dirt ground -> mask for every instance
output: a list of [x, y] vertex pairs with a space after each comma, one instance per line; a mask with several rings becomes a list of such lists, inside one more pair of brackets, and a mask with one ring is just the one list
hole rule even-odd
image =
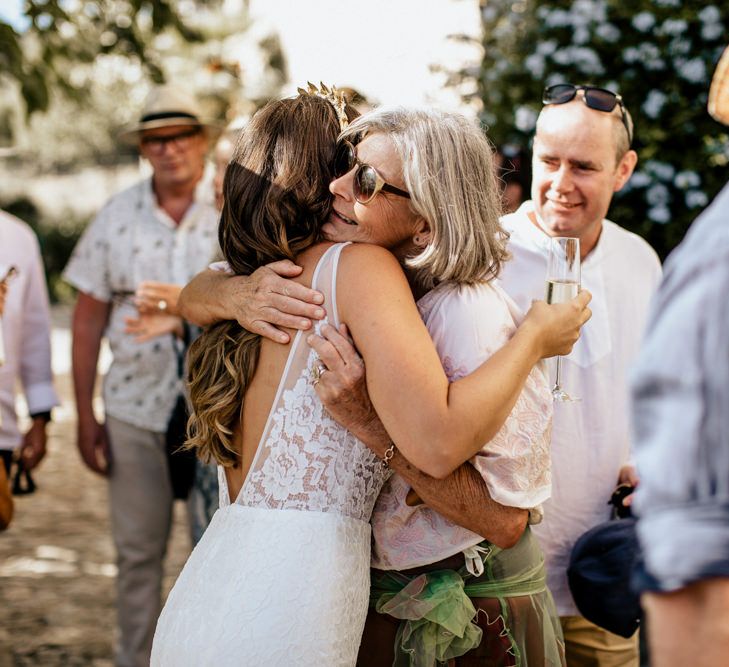
[[[63, 405], [54, 412], [54, 420], [49, 429], [48, 453], [34, 477], [39, 489], [32, 495], [16, 497], [15, 517], [9, 529], [0, 535], [0, 667], [31, 666], [111, 666], [115, 634], [114, 587], [116, 569], [113, 545], [110, 537], [106, 481], [83, 467], [75, 445], [75, 414], [68, 365], [68, 310], [54, 311], [54, 370]], [[175, 509], [175, 521], [167, 556], [165, 588], [169, 590], [189, 552], [189, 539], [184, 506], [179, 500]]]

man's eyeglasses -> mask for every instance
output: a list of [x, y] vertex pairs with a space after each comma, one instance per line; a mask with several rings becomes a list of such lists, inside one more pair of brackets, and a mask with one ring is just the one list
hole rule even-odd
[[357, 158], [355, 146], [347, 140], [341, 140], [337, 146], [334, 164], [334, 174], [337, 179], [357, 166], [353, 181], [353, 190], [356, 201], [363, 205], [369, 203], [381, 190], [399, 196], [410, 199], [410, 193], [387, 183], [371, 165], [363, 163]]
[[141, 144], [147, 148], [153, 155], [160, 155], [164, 152], [165, 148], [168, 144], [173, 144], [176, 148], [184, 149], [188, 147], [192, 138], [199, 135], [202, 131], [200, 127], [195, 128], [169, 135], [153, 136], [141, 137]]
[[629, 144], [633, 143], [633, 135], [623, 101], [621, 96], [607, 89], [587, 85], [557, 84], [544, 89], [542, 104], [564, 104], [574, 99], [578, 91], [584, 90], [583, 101], [591, 109], [609, 113], [613, 111], [617, 104], [620, 108], [622, 122], [627, 132]]

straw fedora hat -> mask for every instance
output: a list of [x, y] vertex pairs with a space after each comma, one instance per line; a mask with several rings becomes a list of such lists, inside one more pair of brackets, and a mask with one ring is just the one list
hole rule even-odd
[[221, 125], [213, 121], [203, 119], [200, 108], [196, 100], [178, 87], [168, 84], [153, 87], [146, 100], [145, 105], [140, 115], [139, 121], [125, 128], [118, 136], [121, 141], [128, 144], [136, 144], [139, 138], [140, 133], [147, 130], [173, 126], [198, 126], [204, 129], [212, 144], [222, 131]]
[[724, 51], [718, 63], [713, 76], [709, 95], [708, 106], [708, 110], [711, 116], [716, 120], [725, 124], [729, 125], [729, 45]]

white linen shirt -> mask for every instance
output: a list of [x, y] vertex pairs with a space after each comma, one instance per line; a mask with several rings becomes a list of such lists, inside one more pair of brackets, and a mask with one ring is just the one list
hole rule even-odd
[[[617, 481], [620, 468], [631, 460], [628, 390], [628, 370], [638, 352], [652, 296], [661, 277], [661, 267], [656, 253], [643, 239], [604, 219], [601, 235], [596, 246], [582, 263], [582, 286], [592, 293], [592, 319], [583, 327], [581, 337], [571, 354], [562, 361], [562, 385], [567, 392], [582, 399], [575, 403], [555, 402], [552, 435], [552, 497], [544, 505], [544, 521], [533, 528], [545, 553], [549, 585], [560, 616], [579, 615], [570, 594], [566, 576], [572, 546], [583, 533], [610, 516], [609, 499]], [[502, 225], [511, 235], [508, 248], [514, 258], [505, 265], [499, 280], [505, 291], [526, 311], [534, 299], [544, 299], [550, 237], [532, 222], [533, 203], [527, 200], [515, 213], [502, 217]], [[552, 378], [555, 363], [551, 360]]]
[[100, 301], [113, 303], [106, 332], [113, 359], [104, 381], [104, 401], [107, 414], [132, 425], [156, 432], [164, 432], [180, 389], [175, 344], [172, 335], [159, 337], [145, 343], [137, 343], [132, 335], [124, 333], [124, 318], [138, 315], [132, 299], [139, 282], [151, 280], [184, 285], [213, 259], [217, 248], [217, 211], [203, 200], [204, 184], [198, 187], [196, 198], [178, 225], [157, 204], [150, 178], [142, 181], [112, 198], [86, 229], [64, 271], [64, 278], [77, 289]]
[[[550, 495], [550, 464], [549, 441], [553, 402], [544, 366], [541, 362], [529, 374], [524, 388], [501, 429], [470, 461], [482, 476], [493, 499], [502, 504], [529, 509], [532, 523], [541, 519], [541, 505]], [[471, 373], [509, 341], [523, 315], [502, 288], [492, 282], [472, 285], [441, 284], [418, 301], [418, 308], [433, 341], [449, 381], [453, 382]], [[471, 548], [483, 541], [482, 537], [454, 523], [423, 504], [412, 507], [405, 502], [410, 485], [399, 475], [393, 475], [385, 484], [376, 503], [371, 521], [373, 535], [372, 566], [384, 570], [402, 570], [433, 563], [463, 551], [467, 568], [477, 568], [478, 554]]]
[[21, 435], [18, 429], [15, 408], [15, 395], [16, 381], [20, 379], [30, 414], [47, 411], [59, 404], [52, 382], [49, 306], [43, 267], [38, 241], [29, 226], [7, 213], [0, 211], [0, 277], [4, 276], [10, 266], [15, 266], [19, 272], [9, 283], [2, 323], [5, 353], [5, 362], [0, 368], [0, 409], [2, 413], [2, 424], [0, 428], [0, 449], [15, 449], [21, 442]]

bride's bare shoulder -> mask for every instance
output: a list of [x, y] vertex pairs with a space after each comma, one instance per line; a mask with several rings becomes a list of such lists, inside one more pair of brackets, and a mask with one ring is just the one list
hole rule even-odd
[[383, 247], [367, 243], [351, 243], [343, 249], [339, 265], [349, 274], [357, 275], [358, 272], [363, 272], [368, 275], [378, 271], [393, 271], [397, 274], [403, 274], [402, 269], [396, 258], [390, 251]]

